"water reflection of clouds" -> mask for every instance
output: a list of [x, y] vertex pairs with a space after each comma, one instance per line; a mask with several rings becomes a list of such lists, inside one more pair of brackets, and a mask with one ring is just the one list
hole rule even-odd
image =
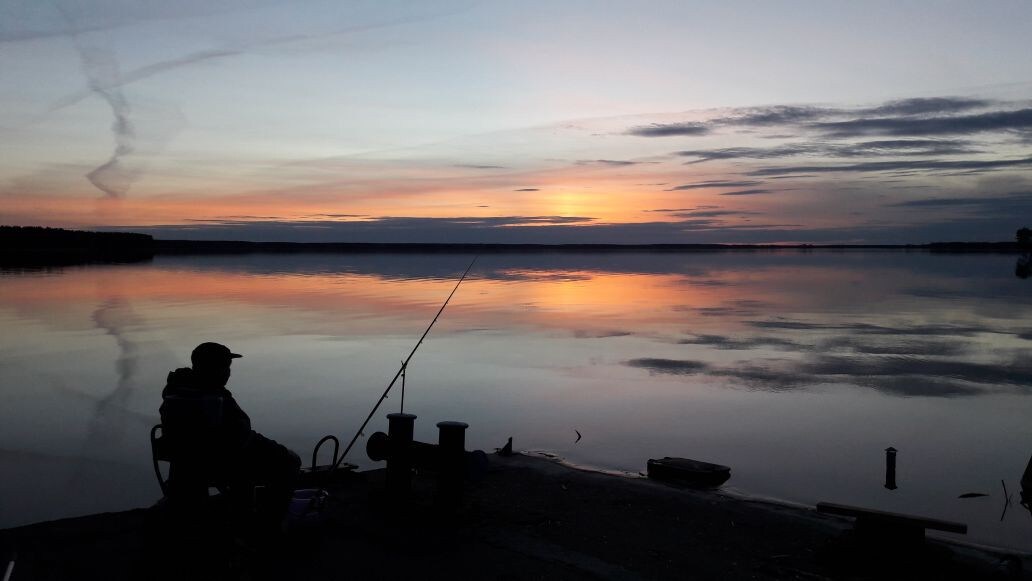
[[[818, 322], [786, 318], [742, 321], [746, 327], [779, 334], [738, 337], [719, 334], [693, 334], [676, 342], [718, 350], [774, 350], [799, 354], [795, 357], [775, 359], [759, 357], [729, 365], [716, 365], [703, 353], [694, 354], [701, 359], [639, 358], [626, 361], [627, 366], [648, 370], [650, 374], [710, 377], [730, 380], [732, 385], [769, 391], [783, 391], [823, 384], [845, 384], [869, 388], [891, 395], [933, 397], [967, 396], [1003, 392], [1027, 393], [1032, 372], [1032, 350], [1019, 347], [1007, 347], [1007, 339], [1032, 339], [1032, 333], [1004, 329], [980, 322], [912, 323], [897, 321], [872, 322], [855, 320]], [[978, 360], [978, 355], [995, 357], [992, 361]], [[732, 317], [734, 308], [720, 313]]]
[[774, 329], [796, 331], [846, 331], [858, 334], [889, 335], [918, 335], [963, 336], [968, 337], [981, 333], [997, 333], [998, 329], [984, 325], [930, 324], [919, 324], [891, 326], [869, 323], [816, 323], [786, 320], [767, 320], [763, 321], [749, 321], [750, 326], [765, 329]]
[[634, 335], [633, 331], [617, 330], [582, 330], [578, 329], [573, 332], [575, 338], [593, 339], [602, 338], [607, 338], [622, 337]]
[[741, 338], [710, 334], [697, 334], [678, 340], [677, 344], [690, 345], [702, 345], [721, 350], [749, 350], [763, 348], [769, 348], [785, 351], [815, 352], [842, 351], [873, 355], [935, 355], [940, 356], [964, 354], [972, 351], [973, 347], [969, 341], [942, 339], [934, 341], [922, 340], [909, 340], [905, 341], [893, 340], [883, 342], [861, 339], [856, 337], [842, 336], [806, 343], [780, 337], [766, 336], [756, 336]]
[[805, 345], [788, 339], [761, 336], [737, 339], [721, 335], [715, 335], [703, 334], [679, 340], [678, 344], [695, 345], [706, 345], [717, 349], [730, 350], [747, 350], [765, 347], [778, 349], [793, 350], [810, 349], [813, 345]]
[[731, 299], [723, 301], [720, 306], [700, 307], [688, 305], [675, 305], [671, 308], [675, 311], [690, 312], [706, 317], [752, 317], [759, 316], [772, 309], [773, 305], [771, 302], [752, 299]]
[[908, 341], [874, 342], [853, 337], [837, 337], [819, 342], [819, 349], [823, 351], [835, 351], [842, 350], [871, 355], [931, 355], [938, 356], [959, 355], [971, 352], [973, 348], [970, 342], [944, 339], [936, 341], [914, 340]]
[[822, 384], [846, 384], [872, 388], [891, 395], [937, 397], [970, 396], [1005, 391], [1026, 393], [1030, 390], [1029, 379], [1032, 375], [1032, 362], [1026, 350], [1008, 360], [994, 363], [982, 363], [901, 355], [851, 356], [811, 354], [801, 359], [764, 359], [740, 362], [732, 366], [720, 366], [697, 360], [653, 358], [640, 358], [627, 361], [626, 365], [647, 370], [650, 374], [697, 375], [731, 379], [747, 387], [771, 391], [780, 391]]

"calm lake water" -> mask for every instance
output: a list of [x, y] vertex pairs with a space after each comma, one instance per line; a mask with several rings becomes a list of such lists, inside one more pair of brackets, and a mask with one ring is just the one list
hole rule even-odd
[[[405, 406], [417, 416], [417, 439], [436, 441], [435, 422], [451, 418], [469, 422], [468, 447], [492, 450], [513, 436], [515, 448], [551, 451], [578, 464], [637, 473], [650, 457], [681, 456], [728, 464], [733, 474], [727, 486], [739, 492], [803, 503], [834, 501], [968, 522], [970, 541], [1032, 551], [1032, 515], [1018, 504], [1019, 480], [1032, 451], [1032, 283], [1014, 276], [1015, 255], [945, 255], [897, 251], [789, 252], [595, 254], [507, 254], [482, 256], [410, 366]], [[0, 527], [101, 511], [147, 506], [161, 496], [150, 468], [148, 431], [155, 422], [167, 371], [188, 364], [190, 350], [205, 339], [223, 342], [241, 354], [229, 385], [258, 430], [309, 457], [312, 445], [325, 433], [349, 439], [471, 259], [468, 255], [264, 255], [156, 258], [152, 263], [0, 273], [0, 381], [5, 401], [0, 413]], [[898, 448], [897, 490], [885, 489], [885, 447]], [[401, 393], [395, 391], [366, 433], [386, 429], [385, 412], [397, 411]], [[348, 460], [370, 467], [361, 444]], [[1001, 479], [1014, 498], [1006, 513]], [[957, 499], [970, 491], [987, 497]]]

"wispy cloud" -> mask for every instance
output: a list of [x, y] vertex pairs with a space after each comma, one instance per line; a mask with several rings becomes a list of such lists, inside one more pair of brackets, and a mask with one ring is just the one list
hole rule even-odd
[[724, 192], [719, 195], [726, 196], [739, 196], [756, 195], [769, 194], [774, 192], [772, 190], [762, 189], [748, 189], [744, 190], [740, 190], [728, 192]]
[[658, 212], [668, 212], [673, 216], [685, 218], [720, 217], [727, 216], [748, 216], [761, 215], [761, 212], [742, 210], [720, 209], [704, 209], [700, 210], [688, 209], [683, 210], [655, 210]]
[[711, 130], [706, 124], [698, 122], [678, 122], [680, 123], [660, 124], [654, 124], [643, 126], [632, 127], [625, 132], [629, 135], [644, 137], [696, 136], [707, 135]]
[[655, 162], [645, 162], [622, 160], [599, 159], [595, 160], [581, 160], [575, 161], [576, 165], [598, 166], [621, 167], [637, 165], [644, 163], [657, 163]]
[[747, 187], [761, 184], [762, 182], [751, 180], [715, 180], [699, 182], [677, 186], [666, 191], [676, 191], [702, 189], [719, 188], [724, 188]]
[[[208, 61], [241, 55], [254, 50], [344, 35], [419, 22], [451, 14], [464, 8], [454, 10], [420, 14], [416, 13], [379, 22], [345, 25], [322, 32], [306, 32], [256, 38], [224, 47], [197, 51], [177, 57], [149, 64], [125, 72], [107, 86], [113, 89], [170, 71], [202, 63]], [[54, 102], [47, 110], [48, 114], [73, 105], [89, 97], [91, 91], [80, 91], [66, 96]], [[72, 24], [69, 28], [70, 33], [77, 34], [81, 31], [107, 28], [114, 25], [95, 27]]]
[[789, 127], [815, 129], [837, 137], [872, 135], [912, 136], [969, 133], [1028, 126], [1025, 111], [991, 111], [966, 115], [957, 114], [977, 109], [1006, 106], [1000, 101], [977, 98], [944, 96], [928, 98], [915, 98], [889, 101], [876, 106], [855, 108], [802, 105], [777, 105], [735, 108], [728, 113], [702, 121], [688, 121], [635, 126], [627, 130], [626, 134], [647, 137], [688, 136], [706, 135], [724, 127], [741, 127], [764, 128]]
[[934, 97], [930, 98], [913, 98], [889, 101], [876, 107], [861, 110], [859, 114], [870, 115], [915, 115], [938, 114], [950, 114], [973, 109], [990, 107], [996, 105], [998, 101], [987, 99], [963, 97]]
[[948, 212], [956, 217], [987, 219], [997, 219], [1006, 223], [1013, 222], [1015, 216], [1025, 216], [1032, 215], [1032, 192], [1018, 192], [1000, 196], [942, 198], [940, 197], [924, 198], [888, 204], [887, 207], [913, 211], [926, 212], [931, 211]]
[[110, 199], [121, 199], [138, 176], [138, 172], [126, 167], [124, 158], [134, 153], [137, 134], [131, 116], [131, 107], [121, 88], [122, 78], [119, 63], [113, 51], [103, 47], [87, 44], [78, 31], [89, 26], [80, 26], [75, 12], [53, 4], [64, 21], [66, 33], [70, 36], [79, 60], [80, 69], [87, 82], [86, 95], [97, 95], [106, 103], [113, 117], [110, 127], [114, 148], [108, 160], [85, 175], [88, 181]]
[[942, 198], [926, 198], [889, 204], [892, 207], [917, 208], [943, 208], [966, 207], [990, 207], [1003, 210], [1015, 211], [1021, 209], [1025, 209], [1032, 204], [1032, 192], [1020, 192], [1002, 196], [970, 197]]
[[904, 160], [869, 162], [850, 164], [829, 165], [781, 166], [761, 168], [745, 172], [750, 176], [774, 176], [799, 173], [862, 173], [885, 172], [949, 172], [953, 171], [980, 172], [1032, 166], [1032, 156], [1027, 158], [983, 160]]
[[777, 105], [775, 106], [741, 108], [736, 110], [730, 115], [713, 119], [710, 123], [714, 125], [755, 126], [761, 127], [792, 124], [818, 119], [840, 113], [841, 110], [812, 106], [801, 106]]
[[920, 118], [900, 117], [864, 118], [841, 121], [814, 123], [809, 126], [830, 137], [843, 138], [875, 135], [894, 136], [916, 136], [961, 135], [997, 131], [1007, 131], [1032, 129], [1032, 108], [1007, 111], [996, 111], [967, 115]]
[[763, 148], [743, 147], [701, 150], [687, 150], [675, 152], [678, 156], [699, 158], [685, 163], [694, 164], [715, 160], [738, 159], [769, 159], [802, 156], [841, 158], [890, 156], [923, 156], [979, 153], [983, 150], [972, 147], [970, 141], [958, 140], [899, 139], [871, 141], [849, 144], [831, 144], [818, 142], [798, 143]]

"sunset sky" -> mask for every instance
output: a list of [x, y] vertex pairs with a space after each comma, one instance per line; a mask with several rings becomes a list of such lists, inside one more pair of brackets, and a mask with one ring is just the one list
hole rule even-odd
[[920, 243], [938, 240], [1006, 240], [1032, 219], [1032, 5], [1026, 1], [614, 2], [380, 2], [253, 0], [0, 0], [0, 224], [134, 230], [165, 238], [367, 242], [674, 243]]

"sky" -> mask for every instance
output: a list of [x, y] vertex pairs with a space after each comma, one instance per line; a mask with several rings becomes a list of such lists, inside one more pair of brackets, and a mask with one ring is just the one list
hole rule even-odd
[[1028, 59], [1032, 4], [1026, 1], [689, 1], [359, 2], [308, 0], [0, 0], [0, 224], [143, 231], [160, 238], [364, 242], [603, 243], [918, 243], [947, 240], [1007, 240], [1032, 218], [1032, 59]]

